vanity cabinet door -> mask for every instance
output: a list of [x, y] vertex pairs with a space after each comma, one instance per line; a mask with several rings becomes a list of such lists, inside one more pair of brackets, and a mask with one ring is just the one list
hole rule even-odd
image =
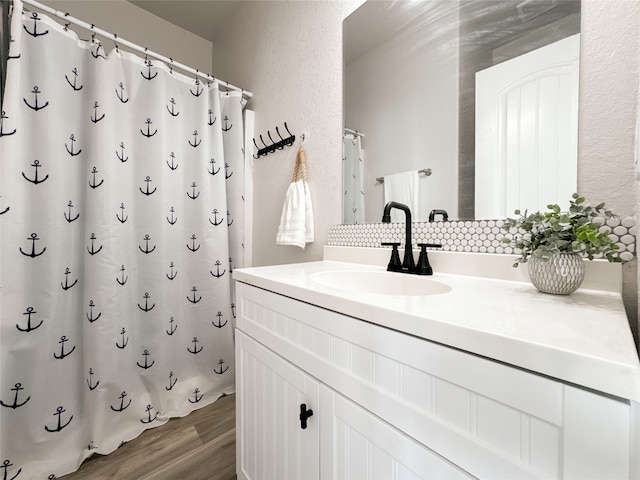
[[365, 409], [322, 384], [320, 388], [320, 401], [322, 413], [319, 419], [321, 434], [320, 454], [321, 458], [321, 478], [327, 480], [349, 479], [356, 480], [435, 479], [464, 479], [475, 478]]
[[[240, 331], [236, 329], [236, 355], [237, 375], [236, 379], [237, 423], [237, 478], [258, 480], [319, 479], [319, 432], [317, 418], [319, 385], [317, 381], [258, 343]], [[301, 428], [300, 411], [301, 403], [314, 413], [308, 418], [306, 429]]]

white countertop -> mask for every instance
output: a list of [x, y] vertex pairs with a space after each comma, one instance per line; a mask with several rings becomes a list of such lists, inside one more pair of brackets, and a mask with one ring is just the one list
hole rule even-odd
[[236, 280], [299, 300], [406, 333], [619, 397], [640, 402], [640, 364], [622, 302], [620, 293], [581, 289], [569, 296], [558, 296], [539, 293], [530, 283], [441, 273], [435, 273], [431, 278], [452, 287], [449, 293], [426, 296], [376, 295], [332, 288], [313, 282], [311, 275], [317, 272], [341, 270], [384, 271], [386, 267], [326, 261], [239, 269], [233, 271]]

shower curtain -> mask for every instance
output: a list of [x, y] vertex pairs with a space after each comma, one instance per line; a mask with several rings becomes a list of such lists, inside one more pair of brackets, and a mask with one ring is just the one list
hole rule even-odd
[[41, 13], [22, 12], [22, 4], [16, 0], [11, 25], [12, 40], [0, 129], [0, 478], [53, 478], [76, 469], [93, 452], [105, 454], [150, 428], [214, 402], [221, 394], [234, 392], [234, 307], [231, 297], [231, 270], [242, 265], [243, 205], [243, 168], [242, 95], [218, 91], [218, 86], [181, 75], [161, 63], [85, 41]]
[[361, 144], [361, 136], [348, 133], [343, 134], [343, 188], [344, 192], [343, 205], [343, 224], [355, 224], [364, 223], [365, 219], [364, 188], [364, 153]]

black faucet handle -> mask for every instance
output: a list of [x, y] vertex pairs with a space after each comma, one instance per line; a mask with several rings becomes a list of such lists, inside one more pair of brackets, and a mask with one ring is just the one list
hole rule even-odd
[[402, 264], [400, 260], [398, 248], [401, 244], [398, 242], [384, 242], [380, 244], [383, 246], [391, 246], [392, 248], [391, 257], [387, 267], [388, 271], [402, 271]]
[[421, 250], [416, 268], [416, 273], [419, 275], [433, 275], [433, 270], [429, 262], [427, 251], [427, 247], [436, 248], [441, 248], [443, 244], [427, 243], [419, 243], [417, 244], [421, 249]]

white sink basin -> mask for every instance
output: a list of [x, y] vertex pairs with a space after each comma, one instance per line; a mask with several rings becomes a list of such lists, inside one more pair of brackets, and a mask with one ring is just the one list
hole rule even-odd
[[310, 277], [313, 282], [324, 286], [346, 291], [384, 295], [421, 296], [442, 294], [451, 291], [450, 286], [425, 276], [385, 271], [338, 270], [313, 273]]

